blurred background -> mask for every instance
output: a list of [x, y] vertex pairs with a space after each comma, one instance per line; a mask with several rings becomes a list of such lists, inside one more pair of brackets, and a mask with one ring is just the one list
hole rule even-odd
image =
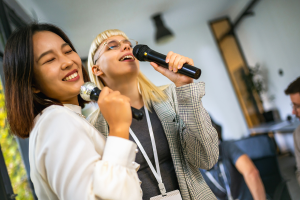
[[[50, 0], [0, 0], [0, 72], [1, 76], [0, 99], [0, 109], [1, 147], [6, 165], [0, 160], [2, 178], [4, 182], [3, 186], [10, 199], [31, 199], [35, 198], [28, 178], [29, 170], [27, 150], [27, 141], [9, 135], [9, 128], [5, 120], [5, 111], [3, 90], [5, 86], [2, 65], [2, 60], [5, 42], [14, 29], [32, 22], [45, 22], [55, 24], [67, 33], [85, 64], [90, 46], [93, 39], [101, 32], [108, 29], [119, 29], [125, 32], [129, 38], [137, 40], [141, 44], [145, 44], [155, 51], [165, 54], [171, 51], [184, 55], [193, 59], [196, 67], [202, 69], [202, 76], [195, 82], [202, 81], [206, 83], [206, 94], [203, 100], [204, 106], [216, 123], [222, 126], [224, 140], [237, 140], [251, 136], [266, 135], [273, 140], [276, 151], [276, 157], [279, 161], [280, 175], [288, 184], [288, 190], [294, 200], [299, 195], [299, 189], [294, 176], [293, 138], [292, 133], [299, 122], [291, 114], [292, 110], [289, 97], [284, 94], [284, 89], [300, 75], [300, 22], [300, 0], [208, 0], [154, 0], [150, 1], [140, 0]], [[170, 84], [169, 80], [157, 72], [146, 62], [140, 62], [141, 71], [156, 85]], [[169, 31], [163, 29], [163, 24]]]

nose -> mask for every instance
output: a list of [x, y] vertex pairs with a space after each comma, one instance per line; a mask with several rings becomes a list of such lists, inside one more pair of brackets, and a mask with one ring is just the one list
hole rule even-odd
[[122, 42], [121, 45], [121, 47], [122, 51], [126, 50], [130, 50], [131, 48], [132, 47], [128, 44]]
[[73, 65], [73, 61], [68, 57], [65, 55], [64, 54], [61, 58], [61, 66], [62, 70], [66, 69], [72, 66]]

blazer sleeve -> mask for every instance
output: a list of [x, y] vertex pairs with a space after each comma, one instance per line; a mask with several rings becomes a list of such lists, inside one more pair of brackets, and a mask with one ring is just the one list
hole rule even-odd
[[[65, 112], [59, 110], [45, 117], [38, 129], [35, 152], [35, 164], [41, 176], [49, 185], [54, 193], [62, 200], [111, 199], [126, 199], [138, 200], [142, 199], [140, 184], [136, 171], [134, 162], [135, 156], [136, 144], [128, 140], [116, 137], [108, 137], [106, 142], [99, 137], [92, 136], [86, 132], [94, 128], [77, 115], [72, 116]], [[103, 149], [103, 154], [99, 153], [99, 149]], [[98, 134], [96, 130], [92, 130]]]
[[209, 115], [203, 106], [201, 100], [205, 93], [205, 85], [202, 81], [198, 83], [192, 83], [179, 87], [175, 87], [178, 104], [178, 111], [180, 119], [183, 120], [183, 131], [180, 133], [182, 142], [181, 143], [186, 152], [186, 154], [190, 163], [199, 168], [205, 169], [207, 170], [213, 167], [218, 160], [219, 153], [218, 142], [218, 136], [216, 131], [214, 127], [212, 126], [210, 117]]

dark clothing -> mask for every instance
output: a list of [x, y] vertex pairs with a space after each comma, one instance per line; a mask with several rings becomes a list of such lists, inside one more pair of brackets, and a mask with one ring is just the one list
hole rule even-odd
[[[178, 182], [173, 163], [167, 139], [161, 123], [153, 108], [150, 113], [149, 110], [149, 114], [152, 126], [158, 154], [159, 163], [162, 179], [167, 191], [168, 192], [179, 189]], [[136, 156], [136, 162], [141, 165], [138, 171], [138, 177], [142, 182], [141, 186], [143, 193], [143, 200], [149, 200], [151, 197], [156, 196], [161, 194], [158, 187], [158, 183], [153, 174], [150, 168], [141, 151], [139, 151]], [[155, 169], [156, 169], [152, 145], [147, 122], [145, 115], [141, 121], [132, 120], [131, 128], [139, 140], [145, 150]], [[133, 138], [130, 135], [130, 140], [134, 142]], [[140, 110], [144, 112], [144, 106]]]
[[[225, 185], [220, 169], [219, 162], [221, 161], [223, 163], [230, 188], [231, 194], [234, 199], [245, 200], [253, 200], [252, 196], [246, 184], [242, 175], [238, 171], [235, 166], [236, 162], [240, 156], [244, 154], [235, 144], [235, 143], [230, 141], [220, 142], [219, 149], [219, 160], [217, 164], [209, 171], [217, 182], [225, 189]], [[206, 182], [218, 199], [223, 200], [228, 200], [227, 195], [216, 187], [205, 174], [206, 170], [200, 169], [201, 172]]]

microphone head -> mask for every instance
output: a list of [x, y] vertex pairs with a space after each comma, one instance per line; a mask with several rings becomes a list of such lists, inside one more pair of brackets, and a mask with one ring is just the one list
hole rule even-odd
[[136, 45], [133, 49], [133, 55], [140, 61], [146, 61], [145, 58], [144, 53], [150, 50], [150, 49], [147, 45], [140, 44]]
[[94, 83], [90, 82], [86, 82], [81, 86], [80, 90], [80, 94], [81, 98], [85, 100], [86, 101], [91, 101], [90, 97], [92, 90], [96, 87], [97, 87]]

